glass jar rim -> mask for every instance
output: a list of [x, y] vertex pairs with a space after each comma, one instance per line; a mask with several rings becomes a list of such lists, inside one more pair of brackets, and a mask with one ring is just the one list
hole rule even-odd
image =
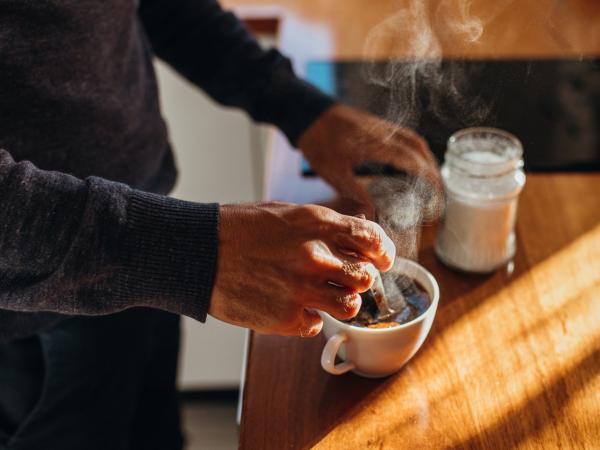
[[[519, 139], [511, 133], [493, 127], [473, 127], [456, 131], [448, 140], [445, 159], [448, 164], [464, 172], [470, 176], [479, 177], [494, 177], [510, 173], [523, 167], [523, 147]], [[492, 153], [502, 158], [494, 159], [475, 159], [466, 157], [469, 153], [474, 154], [478, 149], [472, 144], [466, 145], [467, 140], [475, 140], [488, 137], [496, 141], [487, 146], [481, 153]]]

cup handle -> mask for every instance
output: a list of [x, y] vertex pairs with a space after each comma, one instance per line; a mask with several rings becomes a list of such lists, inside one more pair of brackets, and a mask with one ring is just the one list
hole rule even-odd
[[324, 370], [333, 375], [341, 375], [351, 370], [356, 366], [352, 363], [346, 361], [335, 365], [335, 358], [341, 344], [347, 340], [346, 334], [342, 333], [337, 333], [329, 338], [323, 350], [321, 358], [321, 364]]

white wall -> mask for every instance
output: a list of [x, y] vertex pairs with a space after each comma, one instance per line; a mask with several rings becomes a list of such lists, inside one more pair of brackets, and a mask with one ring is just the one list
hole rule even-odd
[[[258, 200], [261, 191], [263, 158], [262, 150], [257, 144], [262, 139], [257, 127], [253, 125], [244, 113], [220, 107], [198, 89], [189, 84], [161, 62], [156, 62], [163, 112], [166, 118], [180, 173], [178, 184], [172, 196], [183, 199], [201, 202], [236, 202]], [[204, 325], [185, 317], [180, 368], [180, 388], [185, 389], [217, 389], [238, 387], [243, 357], [244, 330], [210, 319]]]

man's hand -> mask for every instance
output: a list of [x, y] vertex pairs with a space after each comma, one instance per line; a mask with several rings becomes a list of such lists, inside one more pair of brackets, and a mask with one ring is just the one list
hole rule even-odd
[[220, 210], [219, 249], [217, 272], [209, 313], [220, 320], [266, 333], [286, 335], [313, 336], [319, 333], [323, 323], [314, 309], [324, 310], [339, 319], [349, 319], [357, 314], [361, 304], [359, 293], [370, 289], [377, 269], [385, 272], [391, 268], [396, 253], [394, 245], [378, 224], [363, 219], [339, 214], [327, 208], [314, 205], [297, 205], [282, 203], [259, 203], [242, 205], [223, 205]]
[[375, 217], [372, 202], [366, 190], [358, 183], [354, 174], [355, 168], [368, 161], [391, 165], [415, 176], [424, 178], [440, 193], [442, 186], [436, 161], [425, 140], [415, 132], [409, 129], [395, 126], [372, 115], [338, 103], [327, 111], [301, 135], [298, 144], [314, 170], [335, 189], [346, 203], [344, 210], [352, 213], [363, 212], [370, 218]]

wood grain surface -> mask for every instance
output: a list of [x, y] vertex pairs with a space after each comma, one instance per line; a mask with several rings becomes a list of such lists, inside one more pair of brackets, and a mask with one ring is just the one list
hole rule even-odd
[[436, 276], [441, 288], [440, 306], [430, 334], [421, 350], [399, 373], [383, 380], [364, 379], [353, 374], [333, 376], [322, 371], [319, 361], [324, 339], [286, 338], [253, 334], [250, 345], [240, 438], [241, 449], [340, 449], [469, 448], [493, 449], [514, 448], [600, 448], [600, 174], [542, 175], [530, 175], [521, 198], [517, 227], [518, 247], [512, 275], [503, 270], [488, 276], [473, 276], [452, 271], [438, 262], [432, 250], [434, 228], [424, 229], [420, 262]]

